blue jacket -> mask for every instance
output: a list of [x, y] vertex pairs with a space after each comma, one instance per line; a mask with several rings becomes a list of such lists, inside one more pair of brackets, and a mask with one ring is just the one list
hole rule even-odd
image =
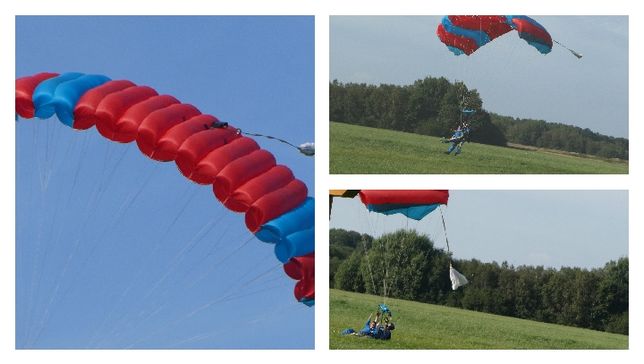
[[365, 324], [365, 325], [359, 333], [362, 335], [368, 335], [373, 336], [373, 331], [370, 327], [371, 320], [369, 318]]

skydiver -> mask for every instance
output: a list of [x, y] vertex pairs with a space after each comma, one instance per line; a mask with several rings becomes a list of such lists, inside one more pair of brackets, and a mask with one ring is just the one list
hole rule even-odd
[[460, 155], [462, 146], [465, 143], [466, 139], [469, 134], [470, 130], [468, 123], [464, 123], [458, 126], [450, 139], [444, 139], [442, 143], [451, 143], [451, 144], [445, 154], [451, 154], [452, 151], [456, 151], [454, 155]]
[[342, 335], [352, 335], [364, 337], [365, 336], [371, 337], [375, 339], [387, 340], [391, 340], [391, 331], [395, 329], [395, 325], [390, 320], [390, 312], [389, 316], [382, 314], [378, 311], [374, 320], [372, 322], [373, 313], [369, 315], [368, 319], [362, 329], [358, 332], [351, 328], [345, 329], [342, 333]]
[[377, 333], [378, 327], [378, 321], [380, 317], [380, 312], [376, 312], [376, 317], [373, 321], [371, 320], [373, 313], [370, 314], [364, 326], [361, 330], [357, 332], [352, 328], [345, 329], [342, 333], [342, 335], [370, 336], [373, 337]]

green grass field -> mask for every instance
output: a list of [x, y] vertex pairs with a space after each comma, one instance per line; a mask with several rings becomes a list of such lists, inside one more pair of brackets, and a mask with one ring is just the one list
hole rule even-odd
[[445, 155], [447, 144], [441, 143], [440, 138], [388, 130], [371, 128], [341, 123], [330, 122], [330, 173], [335, 174], [458, 174], [614, 174], [628, 174], [628, 163], [624, 161], [607, 160], [593, 157], [571, 155], [564, 152], [525, 150], [472, 143], [465, 143], [461, 156]]
[[351, 327], [360, 331], [368, 316], [382, 301], [382, 297], [330, 289], [330, 349], [337, 349], [628, 349], [628, 336], [507, 317], [441, 306], [388, 298], [387, 303], [392, 311], [396, 328], [392, 333], [392, 340], [388, 341], [376, 340], [368, 337], [340, 336], [343, 329]]

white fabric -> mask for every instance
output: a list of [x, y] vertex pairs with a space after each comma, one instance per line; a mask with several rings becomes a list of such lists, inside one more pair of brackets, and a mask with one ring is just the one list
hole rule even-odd
[[450, 265], [450, 278], [452, 285], [452, 289], [455, 290], [462, 286], [467, 285], [468, 281], [466, 277], [456, 270]]

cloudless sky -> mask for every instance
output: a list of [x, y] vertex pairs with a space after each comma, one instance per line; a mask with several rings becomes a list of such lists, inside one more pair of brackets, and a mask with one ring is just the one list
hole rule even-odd
[[[314, 344], [314, 310], [295, 301], [293, 294], [294, 281], [286, 276], [273, 254], [273, 246], [255, 240], [244, 224], [243, 215], [228, 211], [215, 198], [210, 187], [193, 184], [179, 173], [174, 163], [157, 163], [142, 155], [134, 143], [125, 145], [107, 141], [93, 129], [77, 133], [55, 120], [19, 120], [16, 126], [16, 346], [47, 348], [312, 348]], [[314, 140], [314, 17], [16, 17], [16, 78], [44, 71], [98, 73], [116, 79], [128, 79], [174, 96], [245, 131], [276, 136], [298, 144]], [[274, 153], [278, 162], [287, 166], [314, 191], [314, 161], [286, 145], [265, 139], [256, 139], [262, 147]]]
[[426, 77], [445, 77], [451, 81], [464, 81], [468, 87], [477, 89], [482, 97], [484, 108], [488, 111], [512, 117], [539, 119], [573, 125], [616, 137], [628, 137], [628, 16], [531, 16], [546, 28], [554, 39], [584, 55], [583, 59], [578, 59], [556, 43], [550, 54], [544, 56], [518, 37], [517, 32], [511, 32], [482, 47], [470, 56], [454, 56], [436, 36], [436, 29], [442, 18], [437, 16], [332, 16], [330, 22], [330, 80], [375, 84], [383, 83], [405, 85]]
[[[529, 265], [559, 268], [563, 266], [589, 268], [603, 267], [606, 262], [628, 256], [628, 191], [575, 191], [451, 190], [448, 206], [444, 210], [449, 241], [454, 257], [460, 259], [477, 259], [484, 262], [507, 262], [513, 265]], [[330, 227], [351, 230], [376, 236], [402, 228], [412, 228], [428, 235], [435, 243], [438, 248], [445, 248], [445, 240], [439, 211], [435, 211], [419, 222], [397, 215], [387, 216], [368, 212], [358, 197], [352, 199], [334, 198]]]

